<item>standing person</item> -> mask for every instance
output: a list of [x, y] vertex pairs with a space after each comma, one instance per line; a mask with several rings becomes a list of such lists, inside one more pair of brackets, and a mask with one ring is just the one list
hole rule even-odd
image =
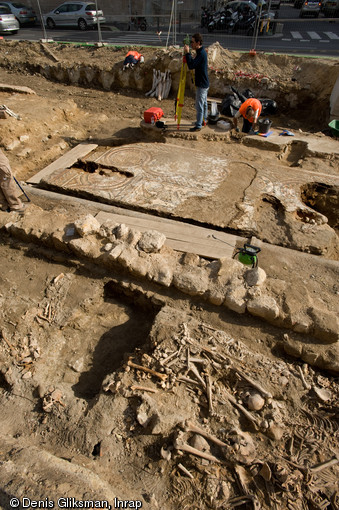
[[243, 116], [243, 123], [242, 132], [249, 133], [251, 129], [255, 130], [255, 127], [262, 110], [262, 106], [261, 102], [257, 99], [253, 98], [249, 98], [241, 104], [240, 108], [236, 114], [233, 118], [233, 124], [234, 128], [237, 128], [237, 119], [241, 116]]
[[202, 45], [203, 42], [201, 34], [197, 33], [192, 36], [191, 43], [192, 49], [196, 51], [196, 55], [194, 59], [189, 51], [189, 47], [186, 43], [184, 46], [184, 53], [189, 70], [195, 69], [196, 100], [195, 106], [197, 115], [195, 125], [190, 131], [200, 131], [203, 124], [203, 120], [207, 121], [208, 111], [207, 96], [209, 87], [208, 68], [207, 52]]
[[24, 205], [18, 196], [17, 186], [16, 186], [11, 170], [8, 158], [7, 158], [0, 149], [0, 211], [7, 211], [8, 209], [11, 211], [22, 212], [26, 209]]

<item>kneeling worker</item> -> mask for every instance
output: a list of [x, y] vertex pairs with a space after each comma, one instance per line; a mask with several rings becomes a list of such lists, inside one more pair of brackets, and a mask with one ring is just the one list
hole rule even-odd
[[18, 196], [18, 191], [11, 170], [8, 158], [7, 158], [0, 149], [0, 211], [12, 211], [23, 212], [25, 208], [24, 204], [22, 202]]
[[136, 51], [131, 50], [127, 53], [123, 63], [123, 71], [127, 68], [133, 68], [136, 64], [145, 62], [144, 61], [144, 59], [143, 55]]
[[237, 113], [233, 118], [233, 124], [234, 128], [237, 128], [237, 120], [241, 115], [243, 118], [243, 123], [242, 132], [247, 133], [252, 129], [255, 130], [257, 122], [262, 110], [262, 105], [259, 99], [251, 98], [242, 103]]

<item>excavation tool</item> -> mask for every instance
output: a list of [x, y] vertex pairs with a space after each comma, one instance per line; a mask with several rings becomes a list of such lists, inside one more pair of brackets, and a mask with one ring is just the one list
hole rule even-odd
[[14, 176], [13, 177], [16, 183], [20, 189], [27, 199], [27, 202], [31, 202], [30, 198], [28, 196], [23, 189], [20, 184]]
[[244, 247], [242, 248], [237, 249], [237, 250], [233, 256], [233, 258], [238, 257], [238, 260], [245, 265], [251, 265], [252, 267], [253, 268], [258, 266], [258, 259], [257, 255], [261, 250], [260, 248], [249, 244], [244, 244]]
[[19, 115], [14, 113], [14, 112], [9, 109], [6, 105], [0, 105], [0, 111], [3, 111], [9, 115], [19, 120], [21, 119]]

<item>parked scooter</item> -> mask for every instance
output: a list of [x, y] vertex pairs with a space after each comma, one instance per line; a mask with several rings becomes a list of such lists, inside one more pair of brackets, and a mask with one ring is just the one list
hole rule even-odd
[[137, 30], [146, 31], [147, 29], [147, 22], [145, 17], [140, 17], [142, 16], [138, 17], [131, 17], [131, 20], [128, 26], [128, 30]]
[[213, 32], [215, 30], [232, 30], [236, 23], [239, 17], [239, 12], [228, 9], [222, 8], [214, 13], [210, 22], [207, 27], [209, 32]]
[[232, 33], [236, 33], [238, 30], [245, 31], [246, 31], [246, 35], [253, 35], [255, 27], [256, 22], [256, 18], [255, 14], [251, 11], [247, 12], [249, 13], [242, 13], [238, 18], [232, 30]]
[[201, 7], [202, 10], [201, 15], [201, 28], [207, 27], [211, 20], [211, 15], [210, 10], [206, 7]]

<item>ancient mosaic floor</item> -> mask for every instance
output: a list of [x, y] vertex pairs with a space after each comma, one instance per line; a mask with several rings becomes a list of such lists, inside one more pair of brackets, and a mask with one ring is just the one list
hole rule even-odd
[[106, 203], [123, 204], [140, 208], [168, 212], [173, 211], [177, 206], [188, 198], [195, 196], [205, 197], [212, 194], [228, 174], [227, 165], [227, 160], [211, 156], [206, 156], [203, 152], [189, 150], [185, 151], [182, 147], [171, 144], [148, 144], [143, 143], [107, 149], [103, 151], [100, 147], [70, 167], [58, 170], [44, 179], [45, 184], [64, 192], [77, 192], [83, 196], [100, 199]]

